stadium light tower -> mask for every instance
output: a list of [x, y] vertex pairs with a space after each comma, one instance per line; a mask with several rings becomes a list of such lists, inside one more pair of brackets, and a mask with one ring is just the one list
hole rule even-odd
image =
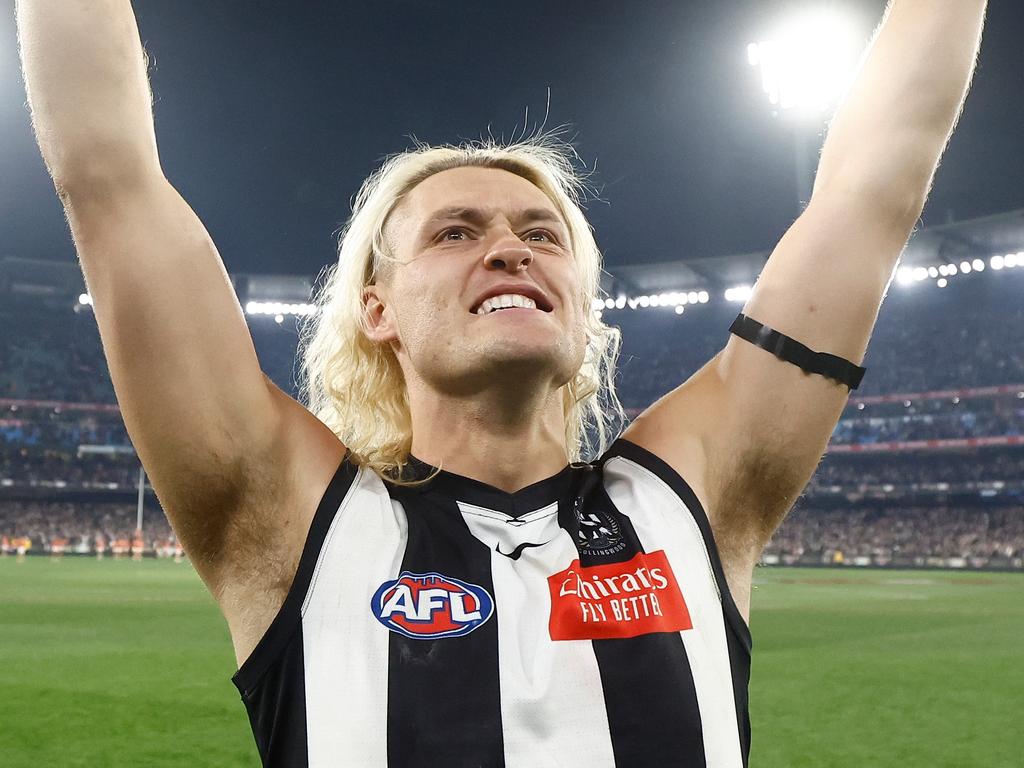
[[811, 131], [817, 139], [822, 124], [830, 116], [852, 81], [861, 47], [856, 20], [837, 8], [817, 6], [786, 19], [764, 40], [748, 44], [747, 50], [748, 63], [760, 71], [762, 88], [767, 96], [774, 115], [788, 122], [793, 133], [798, 206], [801, 211], [810, 198], [815, 170], [807, 148]]

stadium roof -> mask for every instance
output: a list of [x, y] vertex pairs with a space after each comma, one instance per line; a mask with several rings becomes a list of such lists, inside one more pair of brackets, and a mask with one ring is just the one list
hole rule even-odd
[[[694, 289], [721, 289], [740, 284], [754, 284], [772, 250], [708, 258], [616, 267], [603, 283], [603, 288], [611, 294], [621, 291], [631, 295]], [[901, 266], [923, 266], [1018, 251], [1024, 248], [1024, 208], [1005, 213], [932, 227], [915, 232], [901, 259]]]

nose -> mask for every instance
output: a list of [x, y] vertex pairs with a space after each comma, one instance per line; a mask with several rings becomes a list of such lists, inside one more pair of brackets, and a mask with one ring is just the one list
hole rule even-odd
[[514, 274], [527, 269], [533, 261], [533, 254], [530, 248], [522, 241], [517, 238], [508, 237], [495, 244], [485, 255], [485, 265], [488, 269], [501, 270]]

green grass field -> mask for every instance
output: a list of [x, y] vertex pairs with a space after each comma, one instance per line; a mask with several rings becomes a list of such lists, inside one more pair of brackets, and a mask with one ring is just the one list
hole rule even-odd
[[[763, 569], [756, 576], [752, 620], [754, 659], [750, 693], [753, 734], [751, 765], [757, 768], [820, 766], [1021, 768], [1024, 759], [1024, 574]], [[30, 558], [22, 563], [0, 557], [0, 765], [10, 768], [50, 766], [259, 766], [244, 709], [230, 680], [235, 664], [226, 626], [197, 576], [186, 563]]]

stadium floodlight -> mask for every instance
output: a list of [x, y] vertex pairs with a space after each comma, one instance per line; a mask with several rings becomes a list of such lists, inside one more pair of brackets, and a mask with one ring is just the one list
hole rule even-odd
[[677, 305], [674, 310], [677, 315], [682, 315], [685, 311], [685, 307], [681, 305]]
[[947, 278], [940, 278], [936, 283], [938, 287], [942, 288], [946, 287], [948, 283], [946, 279]]
[[91, 296], [87, 293], [81, 293], [78, 298], [78, 303], [81, 305], [92, 305], [92, 301]]
[[620, 310], [625, 308], [627, 304], [627, 298], [625, 295], [621, 295], [616, 298], [615, 303], [615, 308], [620, 309]]
[[280, 315], [284, 316], [289, 315], [310, 315], [318, 312], [316, 305], [305, 303], [291, 303], [248, 301], [245, 306], [245, 312], [250, 315], [262, 315], [275, 316]]
[[970, 273], [972, 271], [972, 267], [971, 263], [967, 261], [963, 261], [960, 265], [960, 271], [966, 274]]
[[861, 49], [857, 24], [850, 16], [835, 8], [814, 8], [787, 19], [766, 39], [747, 46], [748, 63], [760, 71], [763, 90], [778, 113], [795, 118], [820, 118], [837, 103], [852, 81]]
[[1002, 255], [996, 255], [990, 258], [990, 266], [992, 269], [997, 271], [1003, 269], [1004, 265], [1004, 259]]
[[[861, 46], [858, 37], [858, 24], [839, 9], [818, 7], [788, 18], [762, 41], [750, 43], [747, 47], [748, 63], [760, 71], [762, 88], [772, 106], [773, 114], [791, 124], [794, 144], [794, 163], [798, 213], [808, 203], [813, 190], [814, 166], [807, 146], [812, 140], [801, 127], [805, 124], [817, 126], [839, 101], [854, 79]], [[820, 135], [812, 139], [820, 147]]]
[[983, 260], [979, 258], [975, 258], [972, 262], [972, 266], [975, 271], [983, 271], [985, 268], [985, 264]]
[[727, 289], [725, 292], [725, 297], [726, 301], [735, 302], [745, 302], [750, 296], [753, 290], [752, 286], [747, 285], [743, 285]]

